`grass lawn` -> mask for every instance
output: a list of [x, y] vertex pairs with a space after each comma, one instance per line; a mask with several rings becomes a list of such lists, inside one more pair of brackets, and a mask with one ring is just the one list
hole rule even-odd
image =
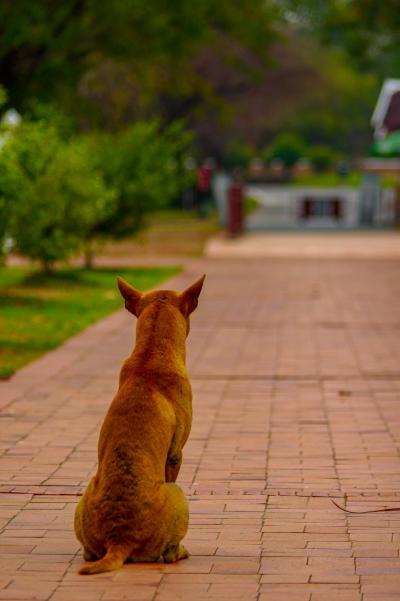
[[[354, 171], [344, 178], [341, 178], [338, 174], [334, 172], [319, 173], [305, 174], [297, 177], [289, 184], [293, 186], [327, 187], [334, 187], [338, 186], [359, 188], [361, 186], [363, 177], [362, 173]], [[383, 175], [381, 178], [381, 184], [383, 188], [390, 188], [399, 185], [399, 178], [393, 175]]]
[[326, 172], [322, 173], [314, 173], [299, 175], [289, 185], [295, 186], [328, 187], [334, 187], [338, 186], [349, 187], [358, 187], [361, 185], [362, 177], [359, 172], [350, 172], [348, 176], [343, 178], [334, 172]]
[[180, 268], [130, 268], [85, 270], [76, 268], [57, 271], [54, 275], [49, 276], [24, 268], [10, 268], [2, 267], [0, 271], [0, 378], [8, 378], [19, 368], [48, 351], [60, 345], [63, 341], [114, 310], [124, 306], [116, 284], [116, 276], [120, 275], [141, 290], [149, 289], [178, 272]]
[[217, 215], [214, 213], [205, 219], [201, 219], [193, 212], [177, 210], [154, 212], [147, 217], [147, 226], [134, 237], [120, 242], [112, 242], [105, 245], [100, 254], [117, 257], [136, 256], [200, 256], [209, 237], [217, 232], [219, 228]]

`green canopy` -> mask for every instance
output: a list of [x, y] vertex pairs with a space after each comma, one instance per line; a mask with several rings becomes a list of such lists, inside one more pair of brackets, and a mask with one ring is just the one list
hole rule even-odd
[[371, 145], [370, 149], [370, 153], [372, 156], [383, 157], [400, 157], [400, 130], [393, 132], [383, 139], [375, 142]]

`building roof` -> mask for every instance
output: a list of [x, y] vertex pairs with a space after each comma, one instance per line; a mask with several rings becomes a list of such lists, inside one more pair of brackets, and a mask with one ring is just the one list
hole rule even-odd
[[375, 137], [379, 138], [383, 136], [387, 133], [396, 129], [400, 129], [400, 79], [388, 79], [384, 81], [371, 121], [375, 131]]

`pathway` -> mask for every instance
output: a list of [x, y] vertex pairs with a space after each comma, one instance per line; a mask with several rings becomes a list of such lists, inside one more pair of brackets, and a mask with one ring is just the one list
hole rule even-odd
[[246, 235], [234, 238], [228, 238], [222, 233], [210, 238], [206, 246], [205, 253], [209, 258], [217, 259], [258, 258], [305, 258], [324, 259], [329, 258], [350, 259], [400, 259], [400, 234], [396, 231], [387, 231], [371, 230], [347, 232], [330, 231], [320, 232], [319, 231], [301, 231], [279, 232], [247, 232]]
[[172, 565], [126, 565], [121, 571], [84, 578], [76, 574], [82, 558], [71, 527], [78, 495], [95, 469], [98, 429], [115, 389], [120, 363], [132, 347], [133, 320], [121, 310], [26, 368], [0, 389], [3, 410], [1, 422], [1, 547], [0, 600], [103, 601], [206, 601], [215, 599], [249, 601], [381, 601], [400, 599], [400, 511], [360, 516], [343, 514], [330, 503], [330, 496], [356, 510], [400, 504], [400, 265], [398, 261], [264, 259], [213, 260], [196, 261], [170, 285], [181, 289], [205, 271], [208, 276], [189, 339], [189, 364], [194, 393], [194, 423], [179, 481], [190, 499], [191, 523], [187, 541], [191, 559]]

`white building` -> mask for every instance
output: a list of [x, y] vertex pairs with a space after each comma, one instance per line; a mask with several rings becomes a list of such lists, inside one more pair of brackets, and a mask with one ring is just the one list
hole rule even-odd
[[249, 185], [246, 191], [247, 195], [257, 200], [260, 204], [259, 208], [247, 217], [246, 222], [247, 227], [251, 229], [279, 228], [290, 229], [302, 228], [311, 229], [353, 229], [361, 226], [384, 227], [393, 225], [395, 210], [395, 198], [394, 191], [390, 189], [381, 189], [374, 178], [366, 178], [360, 188], [353, 188], [345, 186], [340, 186], [333, 188], [319, 188], [271, 185]]
[[389, 132], [400, 130], [400, 79], [386, 79], [381, 90], [371, 121], [374, 128], [374, 135], [376, 139], [383, 139]]

